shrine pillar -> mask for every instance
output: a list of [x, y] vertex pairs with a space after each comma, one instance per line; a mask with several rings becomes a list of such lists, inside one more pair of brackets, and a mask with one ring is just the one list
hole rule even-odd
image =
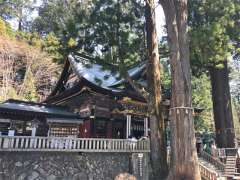
[[144, 119], [144, 136], [147, 137], [148, 137], [148, 118], [146, 116]]
[[130, 138], [128, 137], [131, 136], [131, 115], [128, 114], [127, 117], [126, 130], [126, 138]]

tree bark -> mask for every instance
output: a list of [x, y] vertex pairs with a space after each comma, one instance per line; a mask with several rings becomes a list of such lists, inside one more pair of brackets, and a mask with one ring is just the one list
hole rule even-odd
[[161, 84], [160, 69], [160, 65], [158, 49], [158, 43], [157, 38], [155, 17], [154, 0], [146, 0], [145, 15], [146, 22], [147, 42], [148, 53], [147, 70], [148, 89], [149, 91], [148, 103], [149, 109], [150, 120], [151, 138], [150, 136], [151, 144], [151, 163], [153, 171], [153, 175], [152, 179], [165, 179], [168, 173], [167, 156], [166, 141], [166, 137], [164, 119], [162, 115], [161, 104]]
[[233, 118], [232, 114], [231, 99], [228, 72], [227, 64], [226, 60], [223, 64], [224, 68], [219, 69], [215, 67], [211, 67], [209, 71], [210, 71], [211, 82], [212, 88], [212, 97], [214, 114], [214, 118], [216, 134], [216, 143], [219, 148], [234, 148], [235, 146], [235, 136]]
[[171, 75], [172, 81], [171, 88], [172, 92], [171, 97], [170, 116], [171, 126], [171, 167], [170, 172], [168, 178], [170, 180], [197, 180], [201, 179], [200, 173], [198, 167], [198, 161], [195, 143], [195, 136], [193, 118], [192, 112], [193, 112], [192, 104], [191, 91], [191, 78], [189, 56], [189, 45], [187, 29], [187, 0], [161, 0], [166, 20], [169, 44], [170, 48], [170, 55]]

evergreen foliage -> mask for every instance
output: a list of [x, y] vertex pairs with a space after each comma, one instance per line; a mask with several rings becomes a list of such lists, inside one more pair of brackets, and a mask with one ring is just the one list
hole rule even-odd
[[57, 38], [55, 34], [52, 32], [48, 33], [43, 39], [43, 43], [42, 47], [44, 51], [46, 51], [50, 56], [51, 54], [51, 56], [55, 62], [59, 62], [59, 60], [63, 59], [63, 55], [60, 52], [61, 47], [59, 38]]
[[24, 77], [24, 80], [23, 81], [21, 90], [23, 93], [22, 92], [23, 99], [25, 99], [29, 101], [35, 101], [37, 100], [37, 96], [36, 85], [35, 79], [30, 67], [26, 70]]
[[63, 55], [62, 59], [72, 51], [77, 51], [86, 52], [94, 56], [98, 57], [106, 62], [117, 65], [121, 65], [120, 68], [125, 64], [128, 66], [133, 65], [137, 61], [146, 60], [146, 51], [144, 37], [145, 35], [143, 3], [140, 1], [111, 1], [107, 0], [93, 1], [90, 0], [79, 3], [78, 1], [71, 1], [61, 2], [53, 0], [44, 2], [39, 11], [39, 15], [33, 23], [32, 30], [35, 31], [44, 36], [50, 33], [54, 33], [60, 43], [58, 50]]
[[35, 31], [43, 37], [48, 36], [45, 40], [51, 40], [49, 39], [56, 41], [51, 46], [57, 50], [57, 51], [53, 53], [53, 49], [49, 50], [55, 55], [55, 60], [57, 60], [61, 63], [63, 63], [64, 59], [70, 52], [81, 49], [84, 45], [89, 44], [85, 42], [85, 33], [84, 35], [85, 30], [89, 24], [88, 18], [91, 11], [90, 6], [91, 0], [81, 1], [69, 1], [47, 0], [49, 1], [44, 1], [38, 12], [39, 16], [33, 21], [31, 28], [32, 31]]
[[211, 87], [209, 78], [206, 74], [202, 74], [201, 76], [192, 78], [192, 95], [193, 107], [203, 109], [203, 112], [199, 113], [200, 114], [196, 113], [194, 117], [195, 130], [198, 132], [202, 133], [205, 132], [213, 132], [213, 126], [214, 128], [213, 121], [212, 107], [211, 92]]
[[199, 73], [199, 70], [205, 70], [212, 65], [216, 65], [217, 69], [222, 67], [218, 64], [224, 61], [231, 59], [231, 54], [237, 56], [239, 49], [239, 39], [240, 35], [239, 24], [238, 22], [240, 17], [239, 15], [240, 5], [238, 1], [232, 0], [227, 1], [223, 0], [216, 1], [214, 0], [207, 0], [201, 1], [189, 0], [189, 21], [191, 42], [190, 46], [191, 52], [191, 62], [194, 68], [193, 73]]
[[238, 2], [234, 0], [226, 1], [222, 0], [218, 1], [212, 0], [199, 1], [189, 0], [189, 21], [191, 42], [190, 46], [191, 52], [191, 61], [193, 70], [193, 74], [197, 77], [202, 73], [208, 72], [210, 65], [220, 69], [224, 66], [220, 63], [226, 60], [231, 60], [233, 56], [237, 60], [239, 49], [239, 38], [240, 33], [238, 19], [239, 21], [239, 12], [240, 6]]

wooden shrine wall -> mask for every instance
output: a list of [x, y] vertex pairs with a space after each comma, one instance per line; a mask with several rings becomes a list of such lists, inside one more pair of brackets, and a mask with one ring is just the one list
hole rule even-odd
[[61, 105], [67, 106], [72, 111], [76, 113], [79, 113], [84, 119], [84, 117], [88, 117], [92, 115], [94, 115], [98, 117], [109, 118], [111, 117], [111, 110], [117, 106], [118, 106], [116, 101], [112, 99], [108, 96], [87, 92], [83, 92], [83, 93], [68, 100], [60, 104]]

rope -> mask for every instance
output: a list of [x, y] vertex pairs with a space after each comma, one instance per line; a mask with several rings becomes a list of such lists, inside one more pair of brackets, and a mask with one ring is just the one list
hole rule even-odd
[[194, 108], [190, 107], [178, 106], [180, 107], [173, 107], [168, 110], [181, 109], [185, 109], [194, 110]]
[[172, 110], [176, 110], [175, 109], [177, 110], [177, 114], [179, 114], [179, 110], [185, 110], [186, 112], [186, 114], [188, 114], [188, 110], [193, 111], [191, 110], [195, 110], [191, 107], [187, 107], [182, 106], [178, 107], [173, 107], [169, 109], [169, 114], [171, 115]]

